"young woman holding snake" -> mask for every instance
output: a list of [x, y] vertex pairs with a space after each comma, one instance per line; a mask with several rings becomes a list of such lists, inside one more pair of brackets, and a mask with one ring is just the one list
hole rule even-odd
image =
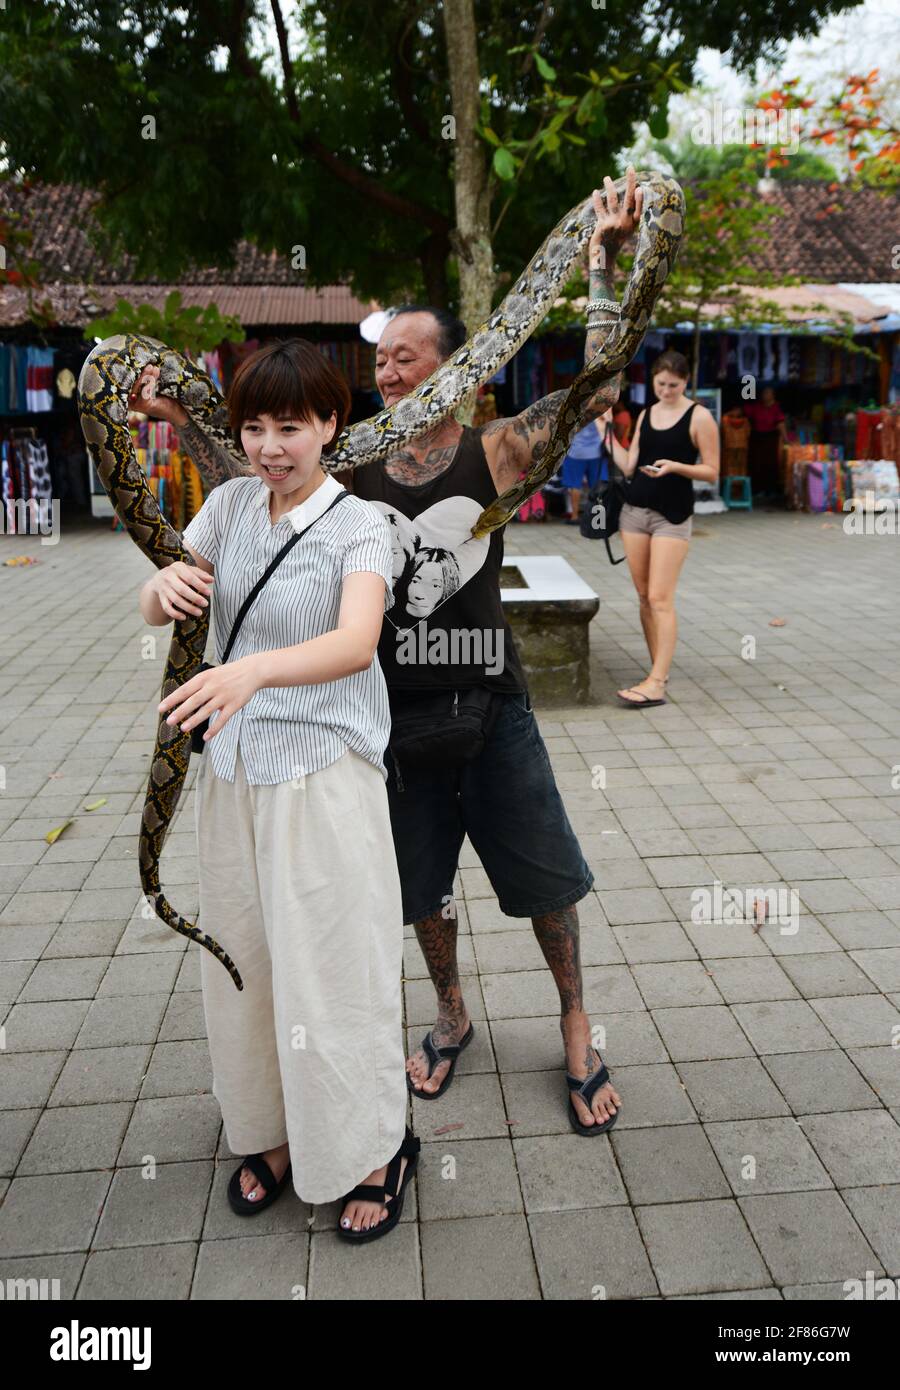
[[640, 414], [628, 452], [615, 444], [616, 461], [630, 480], [620, 518], [620, 530], [629, 567], [640, 601], [640, 618], [651, 661], [651, 670], [642, 682], [617, 692], [621, 703], [634, 709], [665, 705], [665, 689], [676, 645], [677, 621], [674, 604], [677, 581], [689, 547], [694, 506], [693, 480], [715, 483], [719, 475], [720, 435], [714, 418], [704, 406], [688, 400], [684, 392], [691, 374], [687, 360], [678, 352], [666, 351], [652, 363], [651, 378], [657, 402]]
[[[170, 722], [190, 731], [211, 716], [197, 782], [200, 915], [242, 965], [241, 993], [211, 953], [201, 952], [202, 989], [214, 1078], [230, 1149], [248, 1155], [232, 1176], [227, 1195], [236, 1214], [256, 1214], [271, 1204], [291, 1179], [300, 1198], [313, 1205], [341, 1198], [339, 1235], [358, 1242], [383, 1235], [397, 1224], [419, 1145], [406, 1126], [407, 1091], [401, 1020], [402, 910], [382, 760], [390, 729], [387, 693], [376, 653], [384, 611], [391, 606], [392, 554], [388, 524], [374, 506], [347, 493], [321, 466], [322, 453], [343, 428], [351, 401], [347, 385], [335, 368], [310, 343], [271, 343], [241, 364], [228, 397], [230, 423], [249, 460], [250, 472], [215, 486], [181, 538], [195, 564], [177, 561], [158, 570], [141, 591], [140, 608], [147, 623], [161, 625], [212, 608], [219, 661], [240, 605], [280, 551], [290, 549], [258, 594], [238, 631], [230, 660], [202, 671], [159, 704]], [[147, 368], [131, 400], [136, 407], [184, 428], [188, 417], [175, 400], [154, 396], [156, 369]]]

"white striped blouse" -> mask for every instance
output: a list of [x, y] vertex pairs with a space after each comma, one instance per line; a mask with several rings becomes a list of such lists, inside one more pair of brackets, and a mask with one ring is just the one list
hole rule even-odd
[[[356, 571], [377, 572], [385, 581], [385, 612], [392, 606], [392, 554], [388, 522], [375, 506], [350, 494], [323, 516], [335, 496], [346, 491], [329, 475], [310, 497], [273, 525], [268, 507], [270, 490], [261, 477], [232, 478], [216, 486], [183, 533], [184, 542], [214, 566], [212, 609], [216, 662], [221, 661], [235, 618], [247, 594], [291, 535], [321, 517], [280, 563], [251, 606], [240, 628], [228, 660], [302, 643], [337, 628], [344, 577]], [[211, 758], [214, 775], [233, 782], [238, 744], [249, 785], [268, 785], [288, 781], [324, 768], [351, 748], [379, 768], [386, 780], [383, 757], [391, 730], [386, 684], [376, 655], [368, 668], [332, 682], [260, 689], [206, 745], [203, 757]], [[209, 720], [213, 730], [219, 712]]]

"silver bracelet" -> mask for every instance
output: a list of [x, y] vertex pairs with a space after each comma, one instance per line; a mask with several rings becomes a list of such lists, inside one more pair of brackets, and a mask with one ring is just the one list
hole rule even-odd
[[588, 301], [586, 308], [588, 314], [593, 310], [604, 310], [613, 313], [619, 317], [621, 314], [621, 308], [617, 301], [610, 299], [595, 299]]
[[594, 331], [603, 328], [610, 328], [618, 323], [618, 319], [609, 317], [601, 319], [588, 319], [585, 326], [588, 331]]

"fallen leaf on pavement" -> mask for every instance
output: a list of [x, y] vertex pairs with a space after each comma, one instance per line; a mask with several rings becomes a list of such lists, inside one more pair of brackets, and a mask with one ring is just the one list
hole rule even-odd
[[67, 827], [73, 823], [73, 819], [69, 819], [59, 826], [47, 833], [45, 837], [47, 843], [53, 845]]

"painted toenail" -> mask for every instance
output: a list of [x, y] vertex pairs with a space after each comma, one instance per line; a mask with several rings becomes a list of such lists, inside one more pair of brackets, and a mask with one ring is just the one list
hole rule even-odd
[[351, 1224], [349, 1218], [344, 1218], [341, 1222], [342, 1227], [345, 1229], [349, 1228]]

